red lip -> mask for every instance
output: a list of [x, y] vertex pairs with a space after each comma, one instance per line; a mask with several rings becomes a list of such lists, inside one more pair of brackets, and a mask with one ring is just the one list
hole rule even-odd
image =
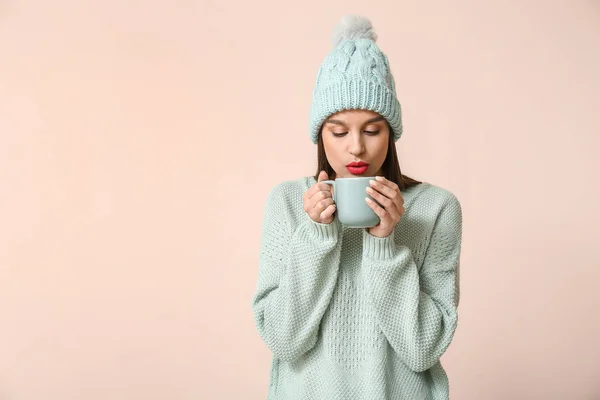
[[367, 168], [369, 164], [361, 161], [362, 162], [352, 162], [346, 165], [346, 167], [362, 167], [367, 166]]
[[363, 174], [367, 171], [368, 167], [366, 166], [362, 166], [364, 167], [347, 167], [347, 169], [351, 174], [356, 175], [361, 175]]

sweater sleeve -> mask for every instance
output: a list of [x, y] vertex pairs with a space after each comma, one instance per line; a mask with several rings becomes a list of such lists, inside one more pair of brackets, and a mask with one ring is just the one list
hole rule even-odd
[[462, 213], [459, 201], [452, 194], [441, 208], [432, 231], [431, 238], [423, 259], [423, 263], [420, 273], [408, 247], [395, 244], [393, 231], [388, 237], [380, 238], [370, 235], [365, 229], [363, 235], [363, 266], [366, 270], [368, 291], [381, 329], [393, 349], [409, 368], [417, 372], [428, 370], [436, 363], [451, 343], [457, 324], [457, 310], [459, 298], [458, 271], [461, 245], [462, 227]]
[[295, 228], [290, 227], [291, 218], [287, 213], [284, 190], [278, 185], [267, 197], [263, 218], [257, 286], [252, 299], [252, 306], [255, 323], [261, 337], [275, 357], [288, 361], [296, 359], [311, 349], [316, 343], [320, 323], [332, 296], [339, 269], [341, 243], [338, 239], [341, 229], [337, 216], [331, 224], [323, 224], [312, 221], [307, 214]]

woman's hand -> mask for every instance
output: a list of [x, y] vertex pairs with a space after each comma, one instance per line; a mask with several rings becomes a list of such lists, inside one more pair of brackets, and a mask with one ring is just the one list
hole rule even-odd
[[319, 183], [323, 180], [328, 180], [328, 175], [326, 171], [321, 171], [318, 177], [318, 181], [313, 185], [304, 193], [303, 198], [304, 210], [313, 221], [325, 224], [330, 224], [334, 219], [333, 214], [337, 208], [332, 197], [332, 187], [325, 183]]
[[403, 197], [397, 184], [388, 180], [381, 176], [377, 176], [375, 181], [371, 180], [370, 187], [367, 188], [367, 193], [384, 207], [382, 207], [367, 197], [366, 200], [367, 204], [373, 209], [380, 219], [380, 223], [372, 228], [368, 228], [368, 231], [371, 235], [379, 237], [385, 237], [390, 235], [400, 220], [405, 211]]

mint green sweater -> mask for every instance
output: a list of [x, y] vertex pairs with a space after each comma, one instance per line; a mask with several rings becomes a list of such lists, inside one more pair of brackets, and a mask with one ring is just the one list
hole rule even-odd
[[460, 203], [450, 191], [425, 182], [403, 191], [407, 211], [390, 236], [381, 238], [370, 235], [366, 229], [346, 228], [336, 217], [331, 224], [315, 223], [303, 210], [302, 194], [316, 182], [312, 176], [282, 182], [273, 187], [267, 197], [263, 220], [257, 284], [251, 305], [258, 333], [272, 354], [268, 394], [269, 400], [392, 400], [449, 399], [448, 378], [439, 360], [450, 344], [457, 325], [458, 275], [462, 230], [462, 215]]

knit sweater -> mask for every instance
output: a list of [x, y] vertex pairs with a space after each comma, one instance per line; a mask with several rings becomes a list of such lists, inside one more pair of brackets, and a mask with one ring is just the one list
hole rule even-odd
[[312, 176], [278, 183], [269, 192], [264, 209], [257, 284], [251, 304], [258, 333], [272, 354], [268, 392], [268, 400], [437, 400], [449, 398], [448, 378], [439, 360], [450, 344], [456, 328], [459, 297], [458, 273], [462, 232], [462, 213], [459, 201], [450, 191], [428, 183], [422, 183], [402, 191], [406, 210], [392, 234], [382, 238], [371, 235], [367, 229], [344, 227], [335, 216], [333, 223], [325, 224], [312, 221], [304, 210], [302, 196], [316, 181]]

